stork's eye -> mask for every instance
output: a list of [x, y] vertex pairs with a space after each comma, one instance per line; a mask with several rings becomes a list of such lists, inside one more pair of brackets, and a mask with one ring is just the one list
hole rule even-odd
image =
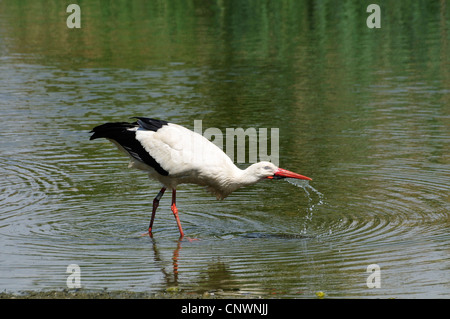
[[265, 171], [266, 170], [270, 170], [272, 168], [269, 166], [264, 166]]

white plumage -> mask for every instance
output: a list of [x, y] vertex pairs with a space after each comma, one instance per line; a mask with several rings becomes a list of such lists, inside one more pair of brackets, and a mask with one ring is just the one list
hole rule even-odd
[[279, 168], [269, 162], [262, 162], [256, 163], [243, 170], [239, 169], [222, 150], [203, 136], [182, 126], [165, 121], [147, 118], [139, 117], [137, 122], [131, 123], [124, 122], [108, 123], [96, 127], [90, 132], [94, 133], [89, 139], [106, 138], [113, 142], [117, 147], [131, 158], [129, 166], [148, 172], [150, 178], [160, 181], [164, 186], [153, 202], [152, 216], [149, 227], [149, 233], [151, 234], [155, 213], [160, 199], [167, 188], [172, 189], [172, 209], [177, 222], [181, 237], [184, 236], [179, 219], [176, 204], [176, 188], [179, 184], [190, 183], [204, 186], [219, 199], [223, 199], [235, 190], [241, 187], [253, 184], [266, 178], [275, 179], [287, 177], [301, 179], [311, 180], [310, 178]]

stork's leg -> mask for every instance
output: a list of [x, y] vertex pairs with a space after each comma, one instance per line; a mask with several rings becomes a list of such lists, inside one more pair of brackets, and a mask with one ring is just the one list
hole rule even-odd
[[176, 220], [177, 224], [180, 234], [180, 238], [182, 238], [184, 237], [184, 233], [181, 226], [180, 220], [178, 214], [178, 210], [176, 206], [176, 190], [174, 187], [172, 190], [172, 203], [171, 208]]
[[153, 224], [157, 207], [159, 206], [159, 202], [164, 193], [166, 189], [166, 187], [162, 187], [162, 188], [156, 197], [154, 198], [153, 203], [152, 214], [149, 226], [149, 234], [151, 234]]

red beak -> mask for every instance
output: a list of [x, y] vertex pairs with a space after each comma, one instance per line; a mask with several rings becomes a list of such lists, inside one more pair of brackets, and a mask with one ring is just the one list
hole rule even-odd
[[296, 173], [280, 168], [273, 174], [275, 175], [271, 176], [270, 176], [266, 178], [272, 179], [291, 178], [306, 180], [313, 180], [310, 178]]

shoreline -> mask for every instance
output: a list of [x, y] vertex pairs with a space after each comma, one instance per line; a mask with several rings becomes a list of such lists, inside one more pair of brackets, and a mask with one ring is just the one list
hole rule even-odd
[[7, 292], [5, 291], [0, 293], [0, 299], [263, 299], [263, 296], [249, 295], [238, 295], [228, 294], [221, 292], [209, 292], [199, 293], [191, 292], [171, 291], [151, 293], [143, 292], [137, 292], [122, 290], [109, 290], [105, 289], [99, 290], [90, 290], [81, 288], [81, 289], [44, 290], [38, 291], [29, 290], [14, 292]]

